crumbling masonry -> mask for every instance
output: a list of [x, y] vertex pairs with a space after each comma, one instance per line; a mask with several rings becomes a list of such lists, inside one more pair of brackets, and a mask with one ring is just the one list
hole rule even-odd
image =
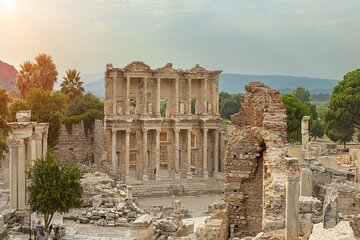
[[287, 124], [286, 109], [280, 98], [279, 91], [274, 90], [259, 82], [255, 82], [247, 85], [245, 98], [239, 113], [233, 115], [231, 119], [232, 123], [236, 125], [236, 129], [232, 132], [226, 147], [225, 160], [225, 171], [226, 175], [225, 186], [225, 200], [228, 204], [228, 220], [230, 237], [241, 236], [250, 236], [262, 231], [266, 232], [285, 228], [285, 190], [286, 180], [285, 157], [287, 151], [285, 145], [287, 141]]

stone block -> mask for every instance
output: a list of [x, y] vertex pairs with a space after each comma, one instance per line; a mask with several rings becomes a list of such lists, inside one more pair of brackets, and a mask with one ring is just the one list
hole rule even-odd
[[132, 237], [138, 240], [151, 240], [154, 233], [152, 221], [152, 217], [150, 215], [146, 214], [145, 214], [136, 219], [130, 226], [130, 232]]
[[300, 214], [299, 217], [299, 232], [300, 236], [303, 236], [307, 234], [311, 234], [313, 225], [312, 217], [312, 213], [306, 213], [304, 214]]

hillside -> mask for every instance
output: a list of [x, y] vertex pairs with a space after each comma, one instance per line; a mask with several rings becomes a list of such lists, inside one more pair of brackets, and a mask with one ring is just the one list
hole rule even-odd
[[[231, 93], [244, 93], [244, 86], [250, 82], [259, 81], [264, 83], [275, 89], [279, 89], [281, 92], [286, 93], [299, 86], [306, 88], [313, 94], [327, 93], [330, 94], [332, 93], [332, 89], [338, 82], [338, 80], [330, 79], [325, 79], [304, 77], [265, 75], [249, 75], [233, 74], [225, 73], [220, 75], [219, 91], [225, 91]], [[90, 92], [100, 97], [104, 97], [104, 87], [103, 78], [93, 82], [88, 81], [84, 76], [82, 79], [86, 84], [84, 84], [86, 91]]]
[[17, 71], [14, 67], [14, 66], [8, 64], [0, 60], [0, 87], [5, 89], [8, 90], [14, 89], [16, 85], [16, 79]]

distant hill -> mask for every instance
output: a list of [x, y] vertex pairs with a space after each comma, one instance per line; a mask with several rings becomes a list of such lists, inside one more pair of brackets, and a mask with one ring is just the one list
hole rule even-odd
[[[245, 85], [250, 82], [259, 81], [275, 89], [279, 89], [282, 93], [286, 93], [290, 92], [295, 88], [299, 86], [306, 88], [313, 94], [327, 93], [331, 95], [333, 87], [338, 83], [338, 80], [332, 79], [323, 79], [317, 78], [303, 77], [267, 75], [248, 75], [236, 74], [224, 73], [220, 75], [219, 91], [223, 91], [231, 93], [243, 93]], [[86, 83], [84, 86], [87, 92], [90, 92], [100, 97], [104, 97], [104, 82], [103, 78], [93, 82], [87, 83], [88, 81], [84, 78], [81, 79]]]
[[15, 88], [16, 84], [16, 79], [17, 71], [14, 66], [8, 64], [0, 60], [0, 87], [5, 89], [7, 90], [11, 90]]

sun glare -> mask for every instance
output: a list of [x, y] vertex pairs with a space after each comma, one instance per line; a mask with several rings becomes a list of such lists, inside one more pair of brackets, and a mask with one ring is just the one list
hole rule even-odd
[[9, 10], [13, 7], [14, 3], [14, 0], [0, 0], [1, 4], [0, 5], [0, 11], [2, 7], [2, 10]]

